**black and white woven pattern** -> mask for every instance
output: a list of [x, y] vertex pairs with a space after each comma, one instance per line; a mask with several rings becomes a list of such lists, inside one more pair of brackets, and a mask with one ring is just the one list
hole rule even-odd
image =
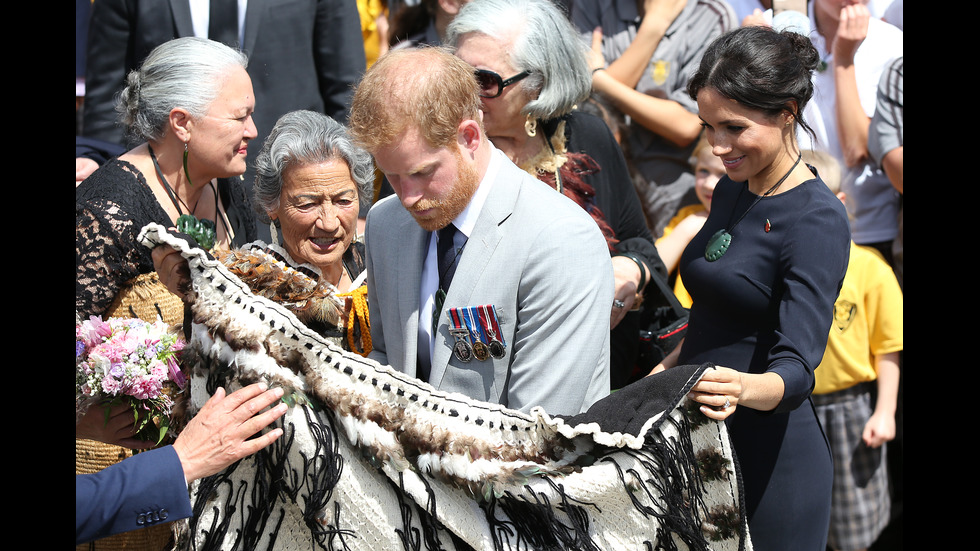
[[140, 233], [145, 246], [170, 244], [188, 259], [193, 285], [188, 301], [194, 317], [185, 353], [191, 373], [191, 414], [221, 385], [230, 391], [259, 380], [284, 387], [291, 408], [281, 421], [286, 434], [270, 447], [193, 486], [194, 517], [188, 521], [179, 545], [184, 549], [515, 550], [548, 549], [705, 549], [736, 550], [751, 549], [740, 491], [738, 471], [724, 423], [708, 420], [685, 396], [707, 366], [681, 366], [622, 389], [579, 416], [552, 417], [538, 407], [528, 414], [434, 390], [430, 385], [342, 349], [303, 325], [286, 308], [254, 294], [220, 263], [153, 224]]

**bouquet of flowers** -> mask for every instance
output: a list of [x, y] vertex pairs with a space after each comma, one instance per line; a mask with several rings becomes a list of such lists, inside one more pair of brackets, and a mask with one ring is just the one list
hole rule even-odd
[[133, 411], [137, 439], [162, 442], [170, 426], [170, 414], [174, 404], [173, 397], [186, 387], [187, 380], [176, 361], [185, 343], [161, 321], [150, 323], [138, 319], [112, 318], [105, 321], [96, 315], [76, 325], [76, 414], [82, 414], [93, 404], [105, 405], [107, 417], [109, 408], [119, 404], [129, 405]]

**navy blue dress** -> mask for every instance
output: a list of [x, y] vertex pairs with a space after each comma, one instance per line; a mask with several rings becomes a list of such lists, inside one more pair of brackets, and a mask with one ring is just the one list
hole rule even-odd
[[812, 179], [788, 191], [761, 199], [733, 229], [731, 246], [719, 260], [707, 262], [704, 249], [711, 236], [721, 228], [730, 228], [758, 197], [726, 176], [716, 186], [709, 219], [681, 256], [680, 271], [693, 299], [689, 328], [678, 361], [681, 365], [708, 362], [750, 373], [776, 372], [785, 382], [785, 395], [776, 409], [766, 413], [739, 406], [727, 422], [742, 473], [751, 536], [756, 551], [795, 549], [825, 551], [831, 499], [832, 461], [829, 447], [809, 398], [814, 384], [814, 370], [822, 359], [832, 320], [834, 304], [842, 283], [848, 259], [850, 232], [844, 207], [820, 179]]

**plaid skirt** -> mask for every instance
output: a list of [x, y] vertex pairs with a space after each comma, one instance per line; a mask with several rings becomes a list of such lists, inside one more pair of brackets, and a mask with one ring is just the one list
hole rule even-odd
[[864, 445], [862, 434], [865, 424], [873, 412], [872, 403], [873, 383], [865, 383], [834, 393], [812, 396], [818, 416], [828, 438], [834, 460], [834, 475], [828, 545], [835, 550], [848, 551], [869, 548], [889, 523], [891, 506], [886, 465], [886, 445], [875, 449]]

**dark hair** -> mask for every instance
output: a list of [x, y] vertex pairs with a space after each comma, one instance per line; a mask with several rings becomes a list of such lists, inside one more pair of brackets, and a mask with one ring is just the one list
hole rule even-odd
[[[749, 26], [736, 29], [717, 38], [707, 49], [696, 72], [688, 82], [687, 92], [694, 100], [702, 89], [712, 88], [723, 96], [734, 100], [747, 107], [759, 110], [772, 116], [788, 110], [804, 130], [813, 137], [814, 133], [803, 117], [804, 108], [813, 95], [812, 75], [820, 60], [819, 54], [808, 37], [792, 31], [776, 31], [769, 27]], [[789, 105], [790, 101], [796, 103], [795, 113]]]
[[436, 11], [438, 7], [438, 0], [422, 0], [413, 5], [402, 3], [395, 13], [390, 17], [389, 38], [389, 46], [394, 46], [400, 42], [411, 39], [416, 35], [425, 33], [430, 22], [434, 20]]

